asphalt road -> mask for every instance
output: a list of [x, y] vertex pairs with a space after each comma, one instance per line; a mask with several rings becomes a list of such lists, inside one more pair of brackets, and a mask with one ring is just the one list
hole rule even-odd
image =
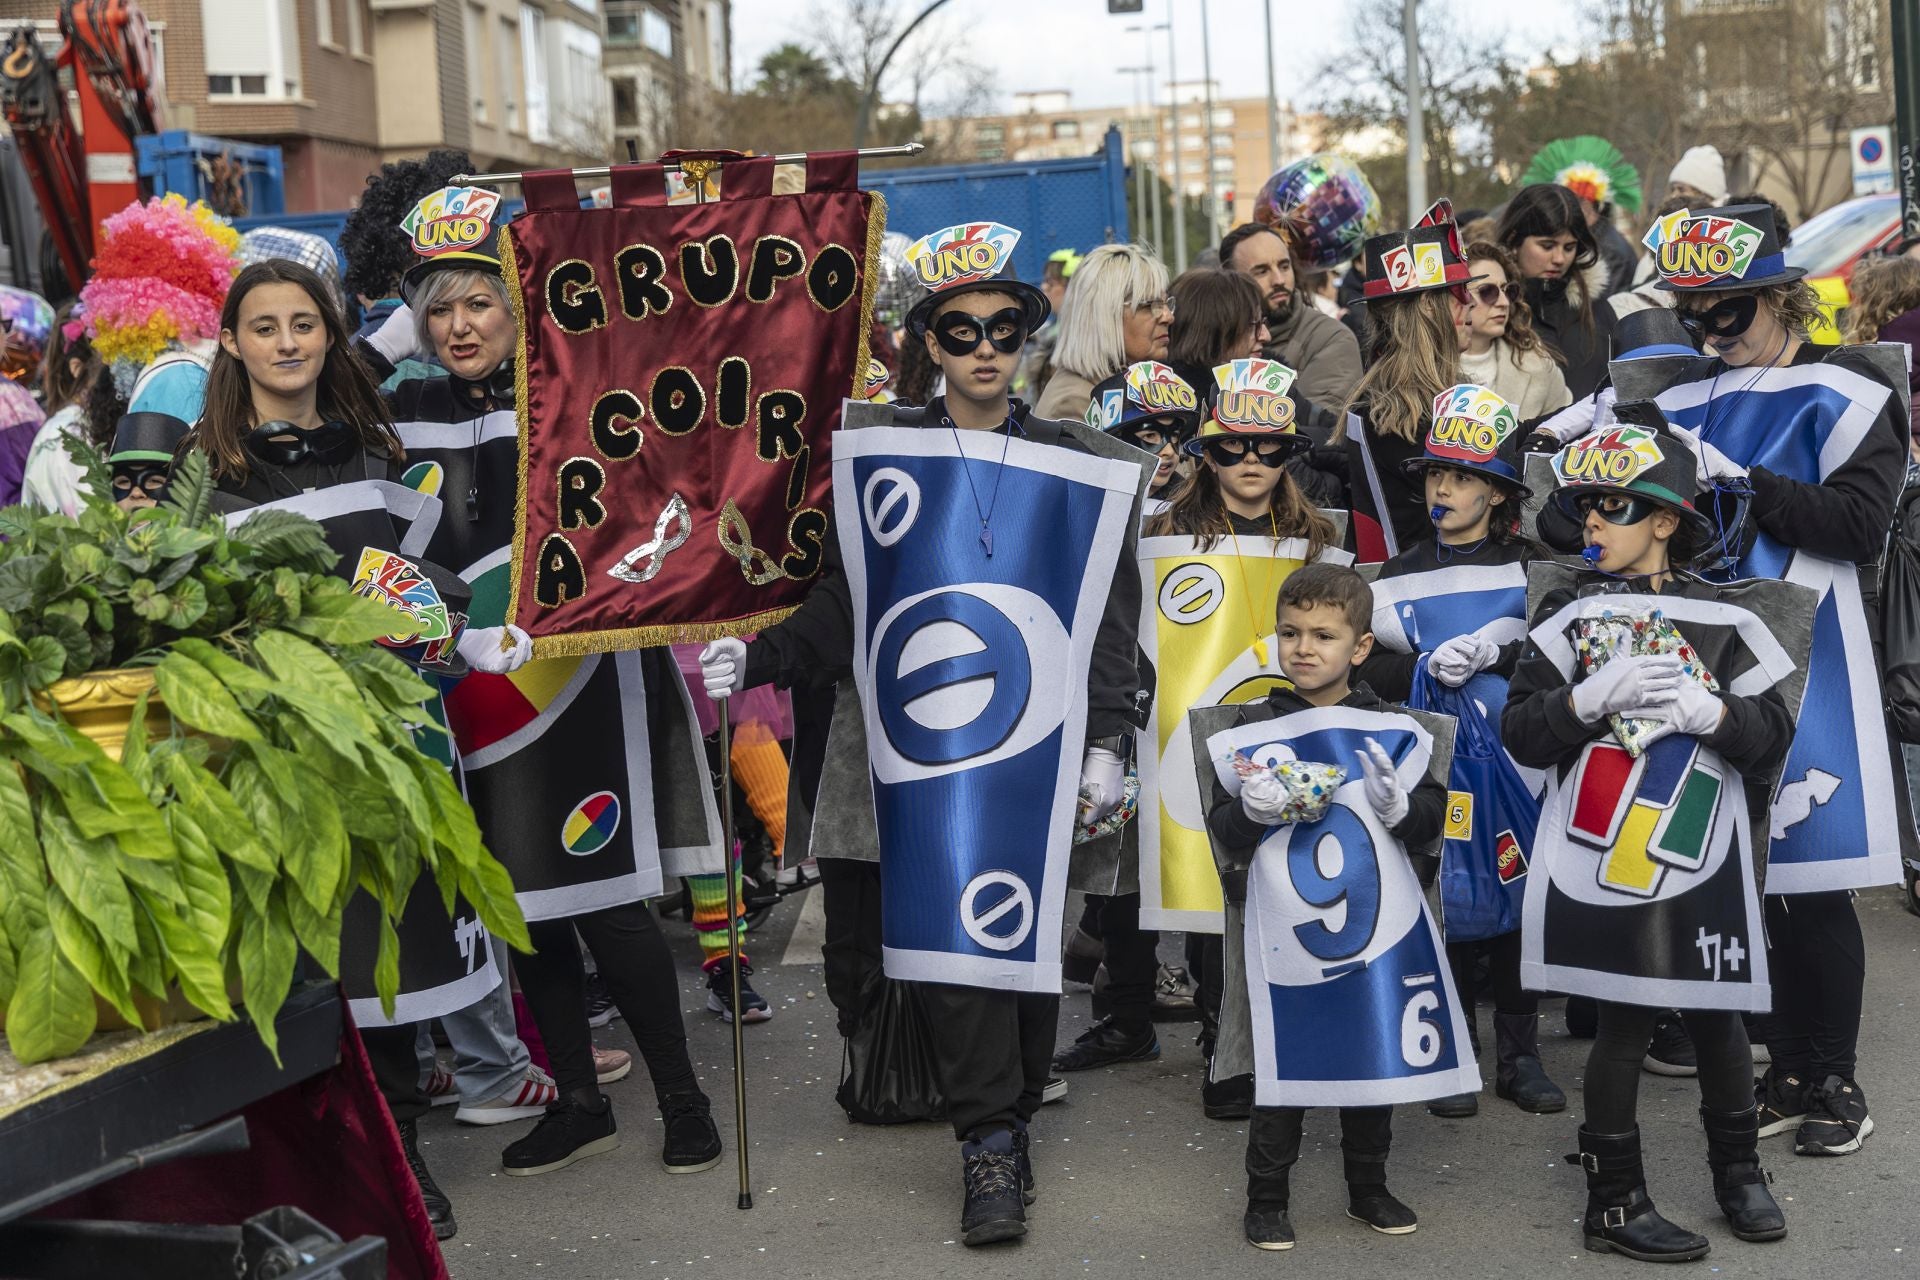
[[[1485, 1093], [1478, 1118], [1443, 1122], [1418, 1107], [1399, 1108], [1390, 1186], [1422, 1216], [1416, 1235], [1386, 1238], [1346, 1219], [1334, 1115], [1314, 1112], [1292, 1196], [1299, 1247], [1287, 1254], [1260, 1254], [1242, 1242], [1244, 1124], [1205, 1120], [1198, 1105], [1201, 1062], [1188, 1024], [1163, 1025], [1159, 1061], [1073, 1076], [1069, 1099], [1044, 1111], [1033, 1127], [1038, 1199], [1025, 1241], [975, 1251], [958, 1244], [959, 1157], [949, 1131], [928, 1125], [876, 1129], [849, 1124], [834, 1102], [841, 1050], [817, 965], [817, 903], [786, 901], [753, 941], [757, 985], [778, 1011], [772, 1022], [747, 1028], [752, 1211], [737, 1210], [728, 1028], [708, 1013], [690, 929], [667, 923], [682, 961], [684, 1001], [694, 1055], [728, 1144], [727, 1162], [703, 1175], [668, 1177], [659, 1162], [660, 1129], [643, 1069], [611, 1088], [625, 1144], [556, 1174], [524, 1179], [500, 1175], [497, 1151], [531, 1126], [457, 1127], [446, 1107], [421, 1124], [423, 1151], [455, 1205], [461, 1230], [445, 1247], [454, 1280], [537, 1276], [554, 1280], [699, 1280], [706, 1277], [1161, 1277], [1293, 1272], [1321, 1277], [1473, 1277], [1646, 1272], [1643, 1264], [1583, 1251], [1579, 1228], [1584, 1183], [1563, 1155], [1574, 1148], [1585, 1043], [1566, 1038], [1557, 1001], [1543, 1012], [1543, 1056], [1574, 1104], [1559, 1116], [1531, 1117]], [[1920, 1167], [1920, 1078], [1913, 992], [1920, 991], [1920, 920], [1902, 911], [1898, 892], [1883, 889], [1861, 900], [1871, 960], [1860, 1075], [1877, 1127], [1862, 1152], [1839, 1160], [1796, 1157], [1784, 1136], [1762, 1144], [1792, 1231], [1787, 1241], [1757, 1246], [1732, 1239], [1713, 1203], [1693, 1082], [1643, 1075], [1640, 1102], [1652, 1194], [1667, 1216], [1712, 1238], [1712, 1255], [1680, 1273], [1741, 1277], [1888, 1276], [1920, 1273], [1913, 1172]], [[1088, 997], [1082, 990], [1063, 1001], [1061, 1042], [1088, 1025]], [[601, 1041], [633, 1048], [619, 1021]]]

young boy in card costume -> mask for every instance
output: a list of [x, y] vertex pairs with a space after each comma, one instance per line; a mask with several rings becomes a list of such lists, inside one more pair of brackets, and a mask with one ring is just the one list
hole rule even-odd
[[1739, 1012], [1765, 1010], [1771, 997], [1760, 931], [1756, 878], [1769, 794], [1788, 749], [1811, 629], [1812, 592], [1781, 582], [1719, 587], [1678, 571], [1714, 532], [1696, 506], [1695, 455], [1647, 401], [1620, 404], [1620, 423], [1573, 442], [1555, 456], [1555, 502], [1582, 519], [1587, 570], [1541, 561], [1532, 567], [1533, 627], [1502, 718], [1506, 747], [1521, 763], [1550, 771], [1525, 902], [1523, 977], [1528, 986], [1598, 997], [1598, 1032], [1586, 1066], [1579, 1157], [1587, 1176], [1586, 1245], [1646, 1261], [1679, 1261], [1706, 1255], [1709, 1241], [1662, 1218], [1647, 1195], [1636, 1116], [1638, 1081], [1657, 1015], [1678, 1006], [1695, 1045], [1709, 1163], [1717, 1199], [1737, 1238], [1779, 1240], [1787, 1229], [1759, 1163], [1749, 1044]]
[[[1404, 702], [1426, 681], [1463, 693], [1487, 718], [1494, 733], [1525, 635], [1527, 567], [1536, 550], [1521, 532], [1521, 503], [1531, 495], [1523, 481], [1523, 430], [1513, 407], [1485, 386], [1462, 384], [1436, 397], [1424, 452], [1403, 467], [1421, 486], [1436, 538], [1414, 544], [1386, 562], [1373, 585], [1375, 648], [1359, 674], [1381, 697]], [[1449, 962], [1464, 1005], [1476, 1054], [1480, 1048], [1473, 994], [1475, 961], [1486, 955], [1495, 1005], [1496, 1095], [1530, 1112], [1544, 1113], [1564, 1110], [1566, 1097], [1541, 1066], [1537, 1037], [1538, 996], [1520, 982], [1520, 910], [1538, 805], [1538, 778], [1524, 780], [1524, 793], [1473, 796], [1489, 766], [1467, 763], [1457, 742], [1452, 787], [1461, 812], [1442, 853], [1441, 902]], [[1428, 1109], [1438, 1116], [1463, 1117], [1477, 1113], [1476, 1093], [1436, 1100]]]
[[1226, 891], [1229, 935], [1244, 924], [1244, 942], [1227, 948], [1230, 998], [1222, 1017], [1221, 1059], [1248, 1051], [1240, 1041], [1250, 1031], [1257, 1092], [1247, 1144], [1248, 1202], [1243, 1224], [1248, 1242], [1267, 1251], [1291, 1249], [1290, 1170], [1298, 1160], [1307, 1106], [1339, 1106], [1350, 1216], [1387, 1235], [1415, 1232], [1418, 1217], [1385, 1186], [1393, 1103], [1449, 1094], [1478, 1081], [1434, 926], [1420, 892], [1435, 874], [1444, 818], [1448, 722], [1388, 704], [1352, 677], [1371, 649], [1372, 597], [1364, 580], [1349, 567], [1315, 563], [1293, 572], [1279, 592], [1277, 634], [1279, 663], [1292, 685], [1249, 705], [1194, 711], [1195, 760], [1212, 770], [1208, 820]]
[[585, 973], [576, 933], [592, 953], [649, 1068], [664, 1129], [661, 1158], [667, 1173], [696, 1173], [718, 1164], [722, 1145], [687, 1049], [674, 958], [644, 898], [658, 894], [662, 875], [720, 869], [712, 794], [688, 696], [668, 649], [526, 662], [532, 643], [504, 619], [519, 456], [513, 369], [518, 329], [501, 274], [496, 193], [464, 186], [425, 196], [402, 223], [420, 256], [401, 281], [407, 306], [357, 349], [382, 379], [417, 351], [432, 351], [448, 376], [405, 380], [386, 395], [407, 457], [406, 484], [439, 497], [447, 509], [427, 552], [473, 585], [475, 616], [502, 638], [449, 698], [449, 715], [477, 818], [490, 845], [512, 873], [535, 948], [514, 969], [553, 1066], [558, 1093], [532, 1131], [503, 1149], [503, 1171], [516, 1177], [548, 1173], [621, 1145], [610, 1099], [601, 1093], [585, 1002]]
[[1293, 370], [1276, 360], [1259, 357], [1231, 361], [1209, 371], [1208, 395], [1199, 433], [1181, 447], [1194, 472], [1166, 510], [1147, 520], [1141, 550], [1144, 651], [1160, 671], [1151, 722], [1152, 746], [1141, 769], [1143, 818], [1134, 826], [1142, 847], [1143, 915], [1154, 927], [1184, 929], [1201, 1021], [1200, 1043], [1210, 1067], [1202, 1082], [1202, 1109], [1210, 1119], [1244, 1119], [1253, 1105], [1253, 1081], [1249, 1074], [1222, 1075], [1212, 1070], [1224, 986], [1222, 902], [1205, 826], [1206, 774], [1195, 772], [1186, 713], [1193, 707], [1256, 698], [1283, 683], [1270, 627], [1280, 587], [1303, 563], [1351, 563], [1340, 543], [1342, 524], [1316, 508], [1288, 467], [1312, 446], [1297, 428]]
[[[1084, 425], [1039, 419], [1007, 392], [1026, 339], [1050, 311], [1044, 294], [1009, 273], [1016, 230], [983, 221], [924, 236], [906, 252], [931, 292], [908, 315], [909, 340], [921, 343], [945, 373], [947, 392], [921, 409], [850, 404], [834, 445], [837, 541], [829, 541], [826, 569], [797, 612], [752, 641], [717, 640], [701, 655], [711, 695], [771, 679], [784, 687], [840, 680], [813, 824], [828, 906], [829, 975], [846, 972], [847, 954], [883, 952], [888, 976], [919, 981], [935, 1042], [940, 1084], [963, 1158], [962, 1238], [971, 1246], [1023, 1236], [1034, 1183], [1026, 1129], [1046, 1090], [1057, 1019], [1059, 911], [1065, 896], [1065, 856], [1077, 818], [1084, 826], [1118, 807], [1140, 684], [1135, 639], [1141, 601], [1132, 547], [1153, 459]], [[1001, 759], [996, 743], [963, 744], [981, 717], [950, 731], [918, 723], [900, 701], [909, 682], [974, 660], [968, 653], [903, 672], [892, 632], [866, 618], [869, 601], [911, 572], [983, 578], [901, 598], [891, 618], [955, 607], [960, 625], [999, 635], [1001, 590], [1052, 592], [1040, 579], [1066, 584], [1083, 604], [1064, 611], [1041, 593], [1024, 618], [1071, 628], [1060, 643], [1016, 654], [993, 640], [977, 656], [1002, 662], [994, 687], [1031, 669], [1029, 705], [1060, 709], [1061, 719], [1044, 744]], [[899, 777], [903, 741], [919, 757], [917, 795], [952, 797], [916, 810]], [[967, 857], [997, 868], [1015, 864], [1026, 878], [991, 868], [967, 882]], [[984, 896], [980, 886], [995, 878], [1026, 898]], [[1098, 517], [1081, 505], [1097, 489]], [[861, 480], [880, 453], [889, 463]], [[854, 868], [881, 860], [885, 874]], [[847, 993], [834, 995], [845, 1019]]]

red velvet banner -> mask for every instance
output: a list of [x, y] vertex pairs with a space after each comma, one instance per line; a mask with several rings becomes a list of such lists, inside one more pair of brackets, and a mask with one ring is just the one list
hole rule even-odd
[[773, 196], [771, 158], [727, 161], [720, 171], [721, 198], [704, 204], [667, 207], [661, 165], [622, 166], [612, 172], [613, 207], [581, 210], [569, 174], [525, 174], [528, 211], [504, 230], [501, 257], [521, 328], [517, 372], [522, 454], [509, 616], [533, 637], [538, 656], [572, 655], [704, 639], [756, 630], [790, 613], [821, 568], [828, 531], [831, 434], [865, 370], [884, 200], [859, 190], [853, 153], [811, 155], [805, 192]]

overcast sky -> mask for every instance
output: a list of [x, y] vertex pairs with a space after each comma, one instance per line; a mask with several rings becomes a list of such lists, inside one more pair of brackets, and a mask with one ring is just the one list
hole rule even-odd
[[[1108, 15], [1105, 0], [953, 0], [932, 20], [968, 42], [968, 57], [998, 71], [1002, 96], [1025, 90], [1068, 89], [1077, 106], [1127, 105], [1132, 101], [1134, 78], [1115, 69], [1142, 65], [1146, 57], [1142, 33], [1125, 31], [1143, 17]], [[1281, 96], [1305, 107], [1323, 96], [1320, 86], [1305, 79], [1323, 58], [1348, 44], [1355, 0], [1274, 0], [1276, 68]], [[1208, 0], [1214, 77], [1226, 97], [1265, 95], [1263, 0]], [[732, 0], [736, 83], [745, 88], [764, 52], [786, 41], [807, 42], [823, 11], [831, 11], [835, 0]], [[1440, 12], [1456, 16], [1471, 11], [1482, 34], [1505, 29], [1514, 52], [1528, 55], [1548, 46], [1569, 47], [1576, 36], [1575, 0], [1455, 0]], [[1177, 18], [1175, 53], [1181, 80], [1201, 79], [1201, 0], [1146, 0], [1145, 21], [1164, 22], [1171, 7]], [[1165, 81], [1166, 35], [1154, 37], [1156, 80]], [[902, 13], [919, 10], [925, 0], [893, 0]]]

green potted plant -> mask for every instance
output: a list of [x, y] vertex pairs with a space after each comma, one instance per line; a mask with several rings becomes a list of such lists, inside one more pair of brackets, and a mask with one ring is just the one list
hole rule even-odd
[[[419, 875], [429, 873], [449, 906], [462, 894], [489, 930], [523, 951], [530, 945], [507, 871], [486, 851], [470, 811], [446, 769], [417, 749], [411, 731], [434, 691], [374, 639], [394, 631], [398, 614], [327, 571], [336, 558], [309, 518], [263, 510], [232, 531], [208, 511], [211, 485], [202, 455], [183, 461], [166, 504], [129, 514], [97, 495], [74, 518], [15, 507], [0, 510], [0, 876], [0, 1000], [13, 1056], [28, 1063], [73, 1053], [97, 1028], [96, 999], [132, 1025], [152, 1025], [158, 1005], [180, 999], [211, 1018], [233, 1019], [237, 999], [268, 1046], [301, 949], [328, 975], [338, 976], [342, 911], [354, 892], [372, 893], [384, 908], [375, 985], [390, 1007], [399, 982], [397, 919]], [[105, 466], [89, 458], [91, 494], [110, 493]]]

